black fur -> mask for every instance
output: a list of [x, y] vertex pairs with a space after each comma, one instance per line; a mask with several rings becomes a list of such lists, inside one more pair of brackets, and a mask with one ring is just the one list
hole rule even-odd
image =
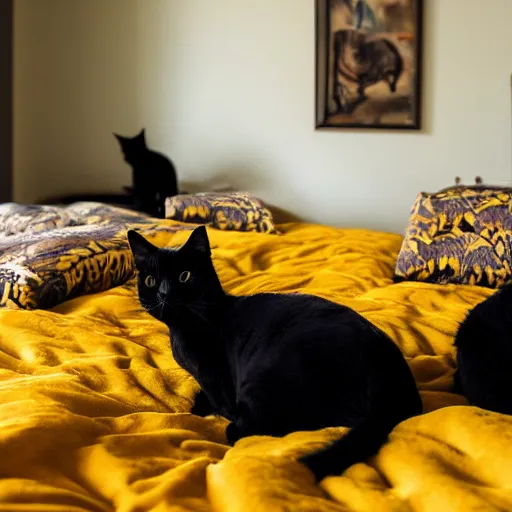
[[120, 145], [125, 160], [132, 168], [133, 193], [134, 207], [138, 210], [156, 217], [164, 217], [164, 205], [166, 197], [170, 197], [178, 194], [178, 189], [176, 171], [172, 162], [165, 156], [148, 148], [145, 139], [145, 129], [134, 137], [130, 138], [114, 134]]
[[457, 349], [457, 369], [455, 374], [454, 387], [455, 391], [464, 395], [472, 405], [485, 409], [506, 414], [512, 414], [512, 285], [508, 284], [479, 304], [471, 310], [459, 328], [455, 338], [455, 345]]
[[375, 454], [395, 425], [405, 419], [421, 412], [422, 404], [412, 374], [398, 347], [381, 331], [351, 309], [314, 296], [295, 294], [286, 295], [264, 293], [240, 297], [225, 294], [213, 266], [206, 229], [202, 227], [195, 229], [185, 245], [179, 250], [157, 249], [134, 231], [127, 233], [138, 271], [139, 299], [146, 310], [170, 327], [172, 352], [176, 361], [198, 381], [202, 388], [192, 412], [200, 414], [216, 413], [231, 420], [226, 433], [230, 444], [248, 435], [282, 436], [294, 431], [315, 430], [331, 426], [353, 427], [349, 434], [320, 451], [300, 459], [319, 479], [330, 474], [339, 474], [351, 465]]

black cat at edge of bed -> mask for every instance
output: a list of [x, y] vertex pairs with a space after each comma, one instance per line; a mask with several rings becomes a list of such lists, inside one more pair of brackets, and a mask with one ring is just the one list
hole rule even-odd
[[260, 293], [250, 296], [232, 296], [224, 292], [213, 266], [206, 228], [198, 227], [181, 249], [158, 249], [134, 230], [127, 233], [138, 274], [138, 292], [142, 307], [170, 328], [172, 353], [177, 363], [197, 380], [201, 387], [192, 412], [201, 415], [218, 414], [230, 420], [226, 433], [230, 445], [245, 436], [256, 435], [282, 436], [294, 431], [316, 430], [332, 426], [352, 427], [348, 434], [322, 449], [300, 459], [319, 480], [328, 475], [341, 473], [350, 466], [375, 454], [397, 423], [422, 412], [422, 403], [412, 374], [399, 349], [390, 338], [353, 310], [315, 296]]
[[472, 309], [461, 324], [456, 334], [454, 343], [457, 350], [457, 369], [454, 376], [454, 391], [464, 395], [470, 404], [491, 411], [512, 415], [512, 284], [506, 284], [499, 290]]
[[125, 161], [132, 167], [132, 185], [133, 205], [136, 210], [147, 213], [155, 217], [164, 217], [164, 207], [165, 199], [178, 194], [176, 170], [172, 162], [162, 154], [151, 150], [147, 147], [145, 137], [145, 129], [133, 137], [124, 137], [114, 133], [120, 145]]

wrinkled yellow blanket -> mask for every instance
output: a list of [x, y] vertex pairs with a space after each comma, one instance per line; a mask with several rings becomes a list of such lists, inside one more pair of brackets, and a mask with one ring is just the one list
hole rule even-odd
[[[512, 418], [466, 406], [462, 398], [449, 393], [453, 371], [452, 336], [467, 310], [493, 292], [470, 286], [441, 286], [413, 283], [392, 284], [393, 268], [402, 237], [396, 235], [295, 224], [283, 225], [284, 236], [209, 231], [217, 269], [226, 290], [239, 295], [263, 291], [306, 291], [352, 306], [388, 333], [401, 348], [410, 363], [422, 393], [426, 414], [399, 424], [376, 457], [349, 469], [343, 476], [327, 478], [317, 486], [308, 472], [294, 458], [343, 433], [343, 428], [290, 435], [283, 439], [248, 437], [229, 450], [224, 439], [225, 420], [212, 417], [202, 419], [188, 414], [197, 385], [172, 359], [166, 328], [140, 309], [133, 282], [107, 292], [70, 301], [51, 311], [0, 311], [0, 511], [187, 511], [300, 512], [345, 511], [370, 512], [512, 510]], [[174, 235], [159, 234], [158, 244], [181, 244], [189, 234], [181, 231]]]

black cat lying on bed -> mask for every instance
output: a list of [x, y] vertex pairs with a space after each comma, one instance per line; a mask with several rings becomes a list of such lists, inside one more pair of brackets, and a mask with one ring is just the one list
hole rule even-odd
[[463, 394], [471, 404], [485, 409], [506, 414], [512, 414], [512, 284], [508, 284], [472, 309], [459, 328], [455, 338], [455, 345], [457, 349], [457, 369], [454, 380], [454, 391]]
[[169, 327], [173, 355], [176, 361], [198, 381], [202, 388], [192, 412], [203, 415], [214, 413], [231, 420], [226, 433], [230, 444], [248, 435], [282, 436], [294, 431], [315, 430], [331, 426], [353, 427], [347, 435], [320, 451], [300, 459], [319, 479], [330, 474], [339, 474], [350, 466], [375, 454], [396, 424], [422, 410], [421, 400], [410, 370], [399, 349], [388, 337], [353, 310], [314, 296], [270, 294], [264, 293], [241, 297], [230, 296], [224, 293], [212, 263], [208, 238], [204, 226], [194, 231], [185, 245], [180, 250], [158, 249], [136, 232], [128, 231], [128, 237], [138, 272], [138, 289], [141, 303], [146, 310]]

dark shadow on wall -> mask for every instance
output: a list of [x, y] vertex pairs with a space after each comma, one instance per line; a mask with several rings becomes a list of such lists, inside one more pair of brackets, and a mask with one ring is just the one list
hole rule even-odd
[[[220, 192], [241, 191], [250, 193], [254, 190], [261, 190], [266, 180], [265, 173], [260, 170], [257, 166], [253, 166], [245, 164], [237, 165], [232, 164], [224, 167], [199, 181], [189, 181], [185, 180], [180, 183], [180, 192], [194, 194], [194, 193], [218, 191]], [[299, 222], [303, 220], [298, 216], [282, 208], [266, 202], [264, 203], [271, 211], [276, 223]]]
[[299, 222], [304, 222], [304, 219], [300, 217], [295, 214], [276, 206], [267, 203], [266, 206], [271, 212], [275, 223], [279, 224]]
[[216, 191], [248, 191], [260, 188], [264, 179], [260, 171], [257, 166], [247, 165], [247, 163], [239, 164], [234, 163], [223, 167], [205, 176], [199, 180], [180, 180], [180, 192], [193, 193]]
[[7, 202], [12, 200], [12, 171], [13, 157], [12, 144], [13, 140], [12, 133], [12, 117], [13, 110], [12, 103], [13, 95], [12, 91], [13, 71], [13, 4], [12, 0], [0, 0], [0, 112], [2, 113], [0, 117], [0, 202]]
[[[255, 190], [261, 190], [266, 180], [264, 171], [255, 165], [240, 164], [240, 165], [231, 164], [197, 181], [179, 180], [179, 194], [192, 194], [206, 192], [228, 192], [239, 191], [251, 193]], [[68, 194], [60, 196], [46, 197], [37, 203], [42, 204], [68, 204], [80, 201], [88, 201], [101, 202], [119, 205], [131, 205], [132, 201], [128, 193], [109, 194], [106, 190], [104, 193], [88, 194]], [[267, 202], [264, 197], [260, 198], [272, 213], [275, 222], [279, 224], [304, 221], [299, 216], [271, 203]], [[255, 196], [259, 197], [256, 191]]]

